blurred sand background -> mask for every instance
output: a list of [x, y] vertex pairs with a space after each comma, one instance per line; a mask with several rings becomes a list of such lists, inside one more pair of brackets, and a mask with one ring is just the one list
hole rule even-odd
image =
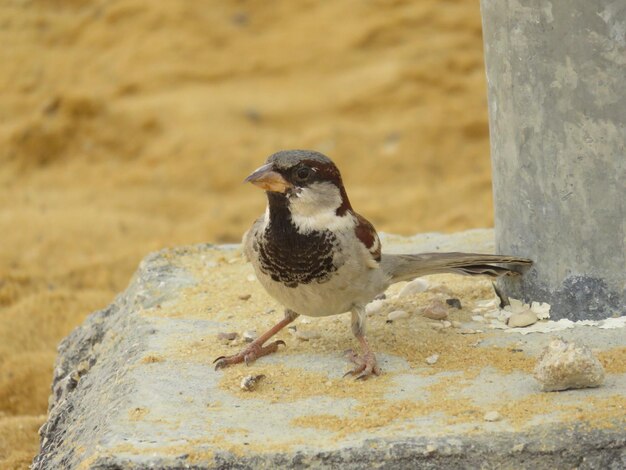
[[0, 468], [26, 468], [38, 448], [37, 428], [43, 423], [57, 342], [94, 310], [104, 307], [127, 283], [139, 260], [151, 250], [178, 244], [237, 241], [265, 204], [259, 191], [240, 182], [272, 152], [287, 148], [313, 148], [329, 154], [341, 168], [353, 205], [381, 230], [405, 234], [428, 231], [451, 231], [492, 225], [492, 214], [486, 95], [478, 0], [362, 1], [297, 1], [225, 0], [204, 1], [4, 0], [0, 8]]

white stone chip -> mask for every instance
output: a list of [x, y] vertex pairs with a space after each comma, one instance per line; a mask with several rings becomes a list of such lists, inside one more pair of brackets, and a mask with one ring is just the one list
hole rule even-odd
[[297, 330], [295, 334], [295, 336], [299, 339], [303, 341], [308, 341], [314, 339], [319, 339], [322, 335], [318, 332], [310, 330]]
[[439, 359], [439, 355], [438, 354], [434, 354], [428, 357], [427, 357], [425, 361], [430, 365], [434, 365], [438, 360]]
[[603, 320], [580, 320], [575, 322], [564, 318], [557, 321], [544, 321], [525, 328], [510, 328], [505, 331], [508, 333], [519, 333], [523, 335], [531, 333], [549, 333], [582, 326], [596, 326], [601, 329], [609, 329], [622, 328], [626, 327], [626, 316], [622, 316], [623, 317], [610, 318]]
[[256, 387], [261, 379], [265, 378], [265, 375], [250, 375], [243, 377], [240, 383], [240, 388], [245, 391], [253, 391]]
[[400, 298], [404, 297], [423, 292], [427, 290], [429, 285], [428, 281], [419, 278], [409, 282], [402, 288], [398, 294], [399, 299]]
[[403, 310], [398, 310], [390, 312], [387, 316], [387, 319], [392, 321], [397, 320], [409, 318], [409, 313]]
[[609, 329], [622, 328], [626, 326], [626, 316], [621, 316], [623, 317], [608, 318], [604, 320], [599, 321], [599, 329]]
[[365, 308], [366, 314], [369, 315], [375, 314], [380, 312], [382, 309], [384, 305], [384, 300], [380, 299], [376, 300], [374, 300], [366, 305]]
[[550, 319], [550, 308], [551, 308], [550, 304], [544, 302], [540, 302], [532, 301], [530, 308], [537, 316], [539, 320], [546, 319]]
[[490, 411], [486, 413], [485, 412], [484, 419], [485, 421], [492, 422], [498, 421], [502, 418], [501, 417], [500, 413], [496, 411]]
[[477, 301], [475, 305], [476, 305], [476, 309], [491, 310], [496, 309], [494, 308], [499, 308], [500, 303], [500, 299], [494, 298], [492, 299]]

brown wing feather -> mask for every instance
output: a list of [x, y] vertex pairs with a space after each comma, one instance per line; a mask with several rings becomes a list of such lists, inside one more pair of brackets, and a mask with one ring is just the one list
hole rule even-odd
[[361, 215], [354, 213], [357, 220], [357, 224], [355, 228], [355, 233], [357, 237], [371, 253], [374, 260], [380, 263], [381, 257], [381, 244], [379, 238], [375, 229], [371, 223]]

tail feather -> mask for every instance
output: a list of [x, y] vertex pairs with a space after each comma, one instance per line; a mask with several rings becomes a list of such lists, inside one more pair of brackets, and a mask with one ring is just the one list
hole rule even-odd
[[[383, 254], [381, 262], [383, 268], [391, 277], [393, 282], [409, 280], [425, 275], [443, 273], [452, 273], [468, 275], [485, 275], [493, 277], [509, 274], [518, 274], [520, 268], [531, 266], [532, 260], [511, 256], [452, 252], [454, 253], [396, 254]], [[510, 266], [498, 266], [501, 264]]]

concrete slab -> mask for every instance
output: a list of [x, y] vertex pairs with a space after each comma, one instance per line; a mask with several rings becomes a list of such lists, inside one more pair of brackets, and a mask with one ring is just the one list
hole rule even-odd
[[[442, 275], [429, 277], [428, 291], [399, 299], [396, 295], [402, 285], [392, 286], [381, 311], [369, 318], [369, 337], [385, 374], [363, 383], [342, 377], [347, 365], [341, 352], [357, 345], [350, 332], [348, 315], [319, 319], [296, 319], [295, 328], [318, 332], [321, 338], [303, 342], [287, 331], [278, 335], [288, 346], [248, 367], [240, 366], [216, 372], [210, 363], [215, 357], [236, 352], [242, 345], [241, 339], [226, 345], [216, 339], [218, 332], [264, 331], [282, 316], [281, 308], [263, 292], [237, 247], [202, 245], [163, 251], [144, 259], [128, 290], [106, 309], [95, 313], [60, 345], [48, 420], [41, 431], [41, 450], [34, 463], [34, 469], [81, 468], [85, 469], [314, 467], [375, 468], [626, 468], [626, 330], [585, 326], [559, 332], [561, 337], [581, 340], [595, 350], [608, 375], [601, 388], [542, 394], [531, 375], [538, 353], [552, 336], [540, 333], [522, 335], [489, 329], [470, 318], [476, 302], [494, 297], [489, 280]], [[386, 235], [383, 239], [387, 251], [492, 250], [492, 231], [479, 230], [450, 235], [430, 234], [407, 238]], [[435, 298], [459, 297], [464, 309], [450, 309], [449, 317], [462, 327], [445, 327], [421, 316], [420, 308]], [[243, 376], [265, 374], [254, 391], [242, 391], [239, 385]], [[388, 323], [386, 313], [401, 308], [410, 313], [409, 318]], [[497, 411], [501, 418], [494, 422], [483, 419], [489, 411]], [[438, 361], [430, 366], [424, 359], [438, 353]]]

